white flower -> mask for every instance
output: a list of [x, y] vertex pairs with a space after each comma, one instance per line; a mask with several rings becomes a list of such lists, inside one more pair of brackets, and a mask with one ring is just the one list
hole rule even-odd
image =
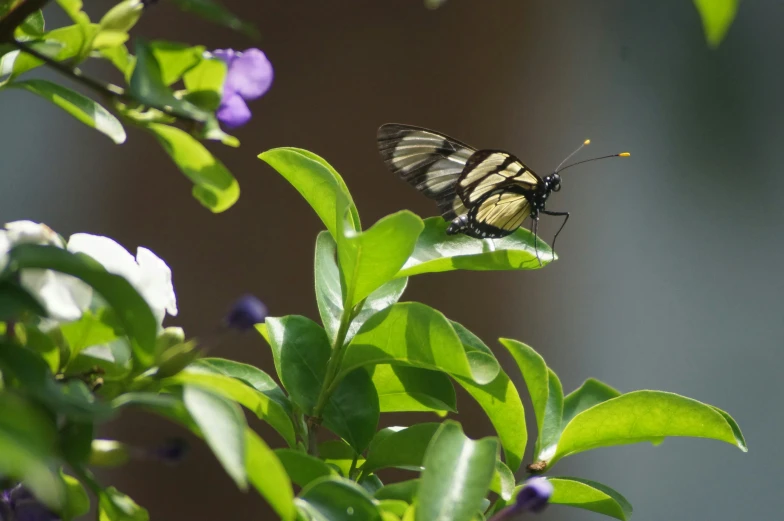
[[[78, 320], [91, 301], [92, 289], [77, 278], [50, 270], [38, 269], [23, 269], [20, 273], [20, 285], [38, 300], [46, 310], [50, 318], [61, 321], [71, 321]], [[9, 250], [20, 244], [32, 244], [49, 245], [64, 248], [63, 240], [48, 226], [30, 221], [16, 221], [5, 224], [5, 229], [0, 231], [0, 269], [4, 269], [7, 264]]]
[[67, 246], [68, 251], [83, 253], [91, 257], [104, 266], [108, 272], [124, 277], [142, 296], [150, 307], [160, 326], [167, 313], [173, 316], [177, 315], [176, 297], [174, 291], [171, 278], [171, 271], [165, 262], [148, 249], [139, 247], [135, 258], [122, 246], [110, 238], [83, 233], [78, 233], [70, 237]]

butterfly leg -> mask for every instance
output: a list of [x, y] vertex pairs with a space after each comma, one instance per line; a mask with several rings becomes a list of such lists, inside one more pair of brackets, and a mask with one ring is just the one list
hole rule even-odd
[[570, 212], [555, 212], [543, 210], [542, 213], [552, 216], [563, 216], [564, 219], [559, 229], [556, 233], [553, 239], [552, 245], [552, 249], [554, 253], [555, 243], [559, 234], [560, 234], [570, 216]]
[[538, 253], [538, 220], [539, 222], [538, 216], [532, 216], [531, 229], [531, 233], [533, 234], [534, 238], [535, 254], [540, 267], [542, 267], [542, 263]]

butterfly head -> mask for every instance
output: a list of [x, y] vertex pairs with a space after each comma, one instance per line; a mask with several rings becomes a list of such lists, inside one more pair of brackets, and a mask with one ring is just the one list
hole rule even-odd
[[561, 187], [561, 180], [560, 176], [556, 171], [546, 177], [544, 181], [547, 189], [551, 191], [556, 192], [560, 191]]

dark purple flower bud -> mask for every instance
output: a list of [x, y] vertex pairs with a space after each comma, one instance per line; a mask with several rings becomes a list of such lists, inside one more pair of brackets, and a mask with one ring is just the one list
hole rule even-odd
[[553, 492], [553, 486], [546, 478], [540, 477], [532, 477], [527, 480], [516, 498], [516, 503], [513, 508], [518, 513], [529, 511], [538, 512], [546, 507]]
[[235, 51], [230, 49], [213, 51], [213, 55], [227, 63], [227, 72], [223, 87], [223, 96], [215, 117], [227, 128], [235, 128], [243, 125], [249, 121], [251, 114], [246, 102], [259, 98], [269, 90], [274, 76], [272, 66], [264, 53], [258, 49], [252, 48], [242, 52]]
[[183, 460], [189, 449], [188, 443], [183, 438], [172, 438], [167, 440], [164, 444], [155, 451], [155, 456], [164, 461], [170, 463], [178, 463]]
[[19, 484], [10, 489], [2, 491], [0, 498], [1, 510], [4, 521], [6, 516], [15, 521], [60, 521], [60, 517], [51, 511], [34, 497], [22, 484]]
[[237, 300], [228, 314], [225, 319], [226, 325], [231, 328], [243, 331], [251, 329], [257, 324], [263, 322], [268, 314], [266, 306], [257, 298], [252, 295], [246, 295]]

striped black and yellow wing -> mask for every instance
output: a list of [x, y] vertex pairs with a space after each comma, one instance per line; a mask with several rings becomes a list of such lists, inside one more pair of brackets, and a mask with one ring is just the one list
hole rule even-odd
[[456, 194], [456, 185], [475, 149], [457, 140], [438, 132], [419, 127], [399, 124], [385, 124], [378, 129], [377, 139], [379, 150], [388, 168], [405, 180], [429, 198], [436, 200], [444, 219], [450, 221], [459, 216], [466, 215], [467, 209], [460, 198]]
[[512, 186], [506, 188], [490, 192], [472, 206], [464, 222], [463, 227], [460, 231], [465, 234], [477, 238], [500, 238], [509, 235], [519, 228], [531, 213], [531, 205], [525, 191], [518, 186]]
[[543, 180], [517, 158], [506, 152], [490, 150], [480, 150], [471, 156], [457, 182], [456, 193], [466, 207], [470, 208], [479, 201], [492, 192], [514, 186], [522, 193], [532, 193], [542, 186]]

